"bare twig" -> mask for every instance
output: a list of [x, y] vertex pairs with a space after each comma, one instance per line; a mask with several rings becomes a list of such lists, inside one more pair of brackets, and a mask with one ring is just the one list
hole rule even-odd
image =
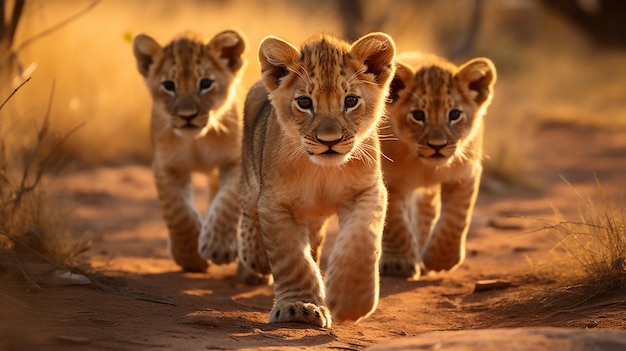
[[38, 251], [30, 246], [25, 242], [16, 236], [6, 232], [0, 230], [0, 235], [4, 236], [8, 238], [12, 241], [27, 249], [35, 255], [59, 269], [67, 270], [67, 268], [48, 257], [44, 254]]
[[48, 108], [43, 121], [42, 127], [37, 133], [37, 140], [30, 155], [27, 160], [26, 160], [19, 187], [16, 192], [14, 199], [14, 204], [13, 211], [15, 212], [19, 206], [23, 195], [28, 192], [32, 191], [36, 187], [40, 180], [43, 173], [41, 166], [30, 186], [26, 185], [30, 173], [30, 169], [33, 164], [33, 160], [37, 154], [41, 146], [41, 145], [47, 134], [49, 123], [49, 117], [51, 109], [54, 92], [54, 82], [51, 90], [51, 94], [48, 105]]
[[28, 287], [27, 289], [31, 292], [36, 291], [40, 291], [41, 287], [33, 280], [23, 268], [23, 264], [19, 258], [16, 254], [15, 251], [11, 252], [15, 261], [25, 280]]
[[5, 28], [5, 8], [6, 0], [0, 0], [0, 41], [4, 38]]
[[13, 91], [4, 101], [0, 106], [0, 110], [2, 110], [2, 109], [5, 105], [19, 89], [29, 81], [30, 81], [31, 78], [29, 77], [24, 81], [16, 88]]
[[12, 14], [8, 28], [8, 33], [4, 33], [7, 35], [9, 41], [10, 47], [15, 37], [15, 33], [21, 17], [25, 3], [25, 0], [15, 0], [13, 8]]
[[6, 299], [11, 301], [16, 304], [34, 311], [39, 311], [33, 307], [14, 298], [0, 291], [0, 296], [4, 297]]
[[466, 28], [464, 37], [459, 46], [453, 50], [449, 55], [450, 59], [454, 60], [460, 57], [468, 52], [472, 47], [476, 39], [479, 27], [482, 21], [483, 7], [483, 0], [475, 0], [474, 7], [473, 7], [468, 28]]
[[19, 45], [15, 51], [19, 51], [23, 49], [29, 45], [45, 36], [50, 34], [75, 20], [95, 7], [101, 0], [93, 0], [87, 7], [71, 16], [51, 27], [25, 40]]

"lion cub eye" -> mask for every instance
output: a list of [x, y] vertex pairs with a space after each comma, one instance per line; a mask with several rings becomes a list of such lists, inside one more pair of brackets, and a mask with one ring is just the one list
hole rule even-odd
[[457, 120], [461, 117], [462, 113], [463, 112], [457, 109], [451, 109], [448, 114], [448, 118], [450, 122], [453, 122]]
[[214, 80], [207, 78], [203, 78], [199, 81], [198, 85], [199, 89], [201, 92], [205, 92], [207, 90], [213, 85], [214, 81]]
[[424, 123], [426, 119], [426, 115], [424, 110], [418, 109], [411, 111], [411, 115], [413, 120], [416, 122], [420, 123]]
[[303, 110], [313, 110], [313, 102], [311, 98], [304, 96], [296, 98], [296, 102], [299, 108]]
[[170, 80], [166, 80], [161, 83], [163, 88], [167, 91], [166, 92], [173, 94], [176, 92], [176, 87], [174, 82]]
[[344, 109], [347, 110], [351, 108], [353, 108], [358, 104], [359, 100], [358, 96], [350, 95], [348, 96], [346, 96], [344, 100]]

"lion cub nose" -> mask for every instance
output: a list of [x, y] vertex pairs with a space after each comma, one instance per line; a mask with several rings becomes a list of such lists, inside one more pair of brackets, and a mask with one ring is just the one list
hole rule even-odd
[[340, 125], [335, 121], [330, 118], [321, 118], [316, 131], [316, 138], [318, 142], [329, 147], [333, 146], [340, 142], [343, 138], [342, 129]]
[[192, 98], [182, 98], [178, 106], [178, 110], [177, 113], [179, 117], [187, 121], [191, 121], [197, 116], [199, 112], [197, 107], [195, 103]]
[[196, 112], [193, 112], [189, 113], [179, 113], [179, 117], [187, 121], [191, 121], [192, 120], [196, 117], [197, 117], [198, 113]]
[[317, 141], [326, 146], [331, 147], [335, 145], [341, 141], [343, 137], [342, 135], [334, 136], [325, 135], [321, 136], [319, 133], [316, 137]]
[[436, 151], [439, 151], [444, 148], [448, 145], [447, 141], [442, 142], [444, 143], [439, 144], [435, 144], [428, 142], [428, 146]]

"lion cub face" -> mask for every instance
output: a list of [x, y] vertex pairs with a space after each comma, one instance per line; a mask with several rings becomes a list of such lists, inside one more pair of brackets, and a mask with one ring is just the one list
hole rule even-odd
[[384, 105], [383, 100], [387, 92], [387, 83], [393, 73], [392, 61], [395, 54], [393, 43], [386, 37], [366, 36], [352, 45], [331, 36], [321, 36], [312, 38], [299, 49], [276, 37], [268, 37], [260, 44], [259, 53], [263, 82], [270, 92], [269, 96], [285, 135], [294, 141], [292, 155], [306, 154], [314, 164], [324, 166], [335, 166], [343, 164], [352, 158], [367, 157], [361, 142], [369, 136], [378, 123], [380, 112]]
[[213, 115], [219, 115], [220, 108], [227, 105], [228, 100], [232, 95], [231, 90], [244, 61], [242, 55], [245, 48], [245, 43], [241, 35], [234, 31], [225, 31], [218, 34], [210, 41], [197, 35], [188, 33], [174, 40], [163, 48], [151, 37], [140, 33], [134, 40], [133, 47], [138, 69], [143, 76], [154, 101], [155, 117], [163, 119], [160, 122], [171, 127], [177, 135], [196, 137], [202, 135], [209, 125], [219, 126], [219, 122]]
[[458, 67], [440, 58], [426, 55], [414, 55], [406, 57], [406, 64], [401, 56], [397, 64], [396, 75], [392, 83], [391, 93], [392, 103], [388, 108], [394, 133], [401, 142], [411, 146], [417, 156], [426, 162], [435, 165], [447, 164], [458, 158], [465, 158], [466, 145], [481, 128], [482, 117], [491, 99], [496, 76], [494, 67], [491, 61], [485, 58], [473, 59]]

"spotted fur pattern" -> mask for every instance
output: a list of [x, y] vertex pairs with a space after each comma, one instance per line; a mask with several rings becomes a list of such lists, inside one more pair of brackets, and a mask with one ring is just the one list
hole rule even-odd
[[[240, 171], [241, 139], [241, 120], [235, 105], [235, 92], [244, 63], [243, 55], [245, 47], [243, 36], [235, 31], [230, 30], [219, 33], [212, 39], [188, 32], [163, 47], [152, 38], [141, 33], [134, 40], [134, 51], [138, 69], [144, 78], [153, 102], [151, 125], [151, 136], [153, 147], [153, 168], [156, 186], [165, 222], [169, 232], [169, 249], [174, 261], [186, 271], [205, 271], [208, 266], [207, 259], [219, 264], [235, 261], [237, 253], [237, 241], [241, 212], [238, 199]], [[210, 203], [206, 216], [202, 219], [194, 205], [192, 195], [191, 174], [196, 171], [204, 173], [209, 177]]]
[[383, 160], [383, 170], [389, 194], [388, 213], [384, 234], [381, 270], [384, 275], [418, 278], [420, 274], [420, 264], [430, 271], [452, 270], [462, 264], [465, 256], [465, 243], [478, 190], [482, 169], [483, 116], [491, 100], [496, 71], [491, 61], [485, 58], [474, 59], [458, 67], [438, 57], [414, 53], [407, 53], [398, 56], [396, 75], [392, 83], [390, 102], [388, 108], [389, 119], [383, 128], [388, 135], [383, 137], [382, 146], [383, 152], [389, 159]]
[[[258, 47], [263, 79], [249, 91], [244, 112], [244, 139], [242, 159], [242, 198], [243, 216], [240, 258], [249, 272], [260, 275], [273, 274], [275, 299], [269, 322], [300, 322], [330, 328], [333, 320], [358, 320], [371, 314], [377, 306], [379, 291], [379, 269], [380, 247], [386, 207], [386, 194], [380, 169], [378, 128], [394, 67], [395, 46], [391, 38], [383, 33], [371, 33], [351, 45], [330, 35], [315, 36], [298, 48], [277, 37], [267, 37]], [[325, 235], [324, 224], [333, 213], [338, 215], [340, 231], [329, 259], [324, 281], [319, 265], [320, 254]]]

